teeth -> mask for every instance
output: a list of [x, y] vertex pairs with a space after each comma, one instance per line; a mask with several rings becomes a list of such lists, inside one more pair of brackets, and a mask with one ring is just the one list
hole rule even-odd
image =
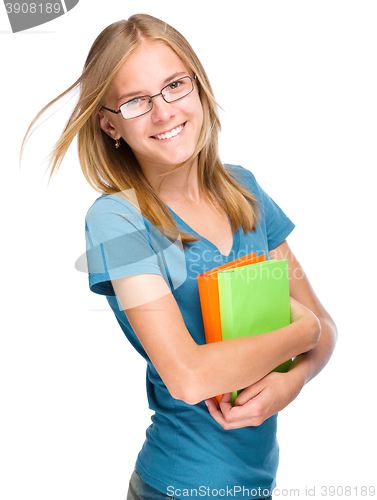
[[160, 140], [164, 139], [168, 139], [177, 135], [183, 130], [184, 126], [185, 125], [180, 125], [180, 126], [164, 134], [161, 134], [154, 137], [156, 137]]

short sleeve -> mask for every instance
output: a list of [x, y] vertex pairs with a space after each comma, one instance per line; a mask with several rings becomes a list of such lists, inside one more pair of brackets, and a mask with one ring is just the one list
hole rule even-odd
[[233, 167], [233, 170], [237, 175], [236, 179], [246, 186], [254, 194], [258, 201], [261, 218], [260, 224], [264, 227], [266, 234], [268, 246], [268, 252], [275, 248], [284, 241], [293, 230], [295, 226], [294, 224], [275, 201], [264, 191], [257, 181], [254, 175], [248, 170], [241, 167]]
[[162, 240], [156, 241], [156, 230], [153, 234], [153, 226], [147, 227], [146, 220], [137, 209], [128, 202], [115, 195], [104, 195], [97, 199], [87, 213], [85, 221], [86, 249], [86, 256], [90, 289], [96, 293], [111, 296], [116, 295], [110, 280], [128, 276], [145, 273], [160, 274], [168, 283], [168, 278], [161, 262], [161, 246]]
[[284, 241], [293, 230], [295, 226], [294, 224], [273, 199], [261, 188], [259, 184], [255, 181], [258, 187], [259, 194], [259, 198], [261, 202], [261, 210], [264, 214], [264, 218], [266, 226], [267, 239], [268, 243], [268, 250], [270, 251], [275, 248]]

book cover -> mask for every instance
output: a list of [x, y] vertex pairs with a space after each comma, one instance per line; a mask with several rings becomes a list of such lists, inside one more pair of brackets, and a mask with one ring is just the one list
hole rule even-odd
[[[263, 262], [257, 263], [239, 268], [223, 270], [218, 273], [218, 286], [222, 336], [222, 340], [245, 336], [261, 334], [281, 328], [290, 324], [290, 303], [288, 265], [287, 260], [270, 260]], [[291, 359], [277, 367], [274, 371], [285, 372], [289, 369]], [[232, 403], [239, 391], [234, 391], [232, 395]]]
[[[198, 287], [199, 291], [206, 342], [207, 343], [222, 341], [219, 296], [217, 273], [222, 270], [230, 269], [252, 264], [252, 263], [266, 261], [265, 255], [256, 256], [256, 253], [254, 252], [212, 269], [197, 276]], [[219, 395], [215, 397], [219, 402], [223, 395]]]

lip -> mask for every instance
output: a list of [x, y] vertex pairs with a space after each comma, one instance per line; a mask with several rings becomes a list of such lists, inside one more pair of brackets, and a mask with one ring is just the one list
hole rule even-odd
[[[186, 123], [188, 122], [184, 122], [167, 130], [154, 135], [155, 136], [151, 136], [151, 138], [156, 140], [160, 142], [165, 142], [173, 140], [179, 138], [184, 132], [186, 127]], [[181, 132], [175, 136], [173, 136], [170, 138], [162, 139], [158, 139], [157, 135], [167, 134], [165, 133], [170, 132], [172, 132], [170, 131], [177, 128], [181, 126], [183, 126], [183, 128]]]

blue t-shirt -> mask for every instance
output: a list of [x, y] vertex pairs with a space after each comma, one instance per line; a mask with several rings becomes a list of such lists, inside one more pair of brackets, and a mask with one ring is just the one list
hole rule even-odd
[[210, 415], [204, 402], [189, 405], [172, 397], [140, 343], [116, 297], [110, 280], [136, 274], [151, 273], [163, 276], [176, 300], [188, 330], [197, 344], [206, 344], [197, 281], [197, 275], [250, 253], [265, 254], [283, 242], [295, 226], [273, 200], [262, 190], [252, 173], [242, 167], [226, 166], [229, 172], [241, 174], [236, 180], [248, 188], [258, 199], [261, 217], [256, 230], [244, 234], [242, 227], [233, 235], [233, 246], [228, 256], [222, 255], [215, 245], [195, 232], [169, 208], [180, 230], [200, 238], [196, 242], [190, 243], [183, 250], [179, 239], [163, 236], [138, 210], [136, 200], [129, 202], [124, 195], [102, 195], [93, 204], [86, 216], [87, 257], [90, 290], [105, 295], [126, 337], [147, 362], [147, 394], [149, 406], [154, 412], [151, 423], [146, 432], [146, 439], [137, 459], [135, 467], [140, 476], [146, 483], [165, 494], [186, 497], [238, 496], [244, 499], [269, 496], [275, 486], [279, 452], [277, 437], [277, 415], [272, 416], [259, 426], [225, 431]]

